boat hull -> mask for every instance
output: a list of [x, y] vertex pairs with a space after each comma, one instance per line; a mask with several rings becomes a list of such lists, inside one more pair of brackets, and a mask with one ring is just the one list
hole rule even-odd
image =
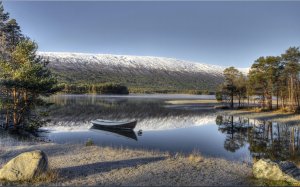
[[91, 123], [96, 127], [111, 129], [116, 129], [129, 130], [133, 130], [135, 128], [137, 121], [133, 121], [125, 123], [119, 124], [113, 125], [115, 124], [104, 124], [98, 121], [92, 121]]
[[104, 128], [97, 126], [93, 125], [90, 129], [93, 131], [103, 131], [111, 133], [117, 135], [122, 136], [127, 138], [132, 139], [136, 141], [138, 140], [136, 135], [134, 131], [132, 129], [128, 129], [124, 130], [125, 129], [108, 128]]

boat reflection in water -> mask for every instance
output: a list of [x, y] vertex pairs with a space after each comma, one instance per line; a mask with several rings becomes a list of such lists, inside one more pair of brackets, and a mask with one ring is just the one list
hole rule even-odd
[[125, 129], [127, 130], [117, 129], [109, 128], [105, 128], [98, 126], [93, 125], [90, 129], [90, 130], [95, 132], [99, 131], [103, 131], [108, 132], [115, 135], [124, 137], [130, 139], [132, 139], [138, 141], [136, 134], [133, 130]]

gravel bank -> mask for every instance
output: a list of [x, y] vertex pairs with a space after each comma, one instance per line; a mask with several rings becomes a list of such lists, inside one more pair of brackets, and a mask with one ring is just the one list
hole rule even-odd
[[43, 150], [48, 156], [51, 169], [58, 173], [57, 179], [51, 183], [45, 185], [65, 185], [72, 186], [77, 185], [81, 186], [90, 185], [111, 185], [134, 186], [194, 186], [192, 185], [201, 186], [222, 185], [226, 186], [237, 185], [251, 185], [251, 166], [241, 163], [229, 161], [217, 158], [204, 158], [196, 154], [191, 156], [171, 155], [167, 153], [128, 149], [105, 147], [78, 145], [61, 145], [50, 143], [45, 143], [41, 145], [9, 147], [3, 150], [0, 156], [0, 164], [1, 166], [10, 159], [22, 152], [38, 149]]

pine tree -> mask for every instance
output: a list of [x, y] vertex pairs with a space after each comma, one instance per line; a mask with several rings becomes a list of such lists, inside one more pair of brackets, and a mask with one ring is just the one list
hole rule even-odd
[[4, 28], [4, 32], [6, 41], [5, 40], [6, 47], [9, 52], [12, 52], [19, 42], [24, 39], [24, 36], [22, 35], [20, 26], [18, 24], [15, 19], [11, 19], [5, 24]]
[[0, 31], [3, 29], [5, 24], [9, 18], [9, 13], [6, 13], [4, 10], [4, 8], [1, 1], [0, 2]]
[[0, 2], [0, 57], [2, 57], [2, 59], [5, 55], [6, 37], [5, 32], [4, 32], [6, 24], [6, 22], [7, 22], [9, 18], [9, 14], [5, 12], [1, 1]]
[[236, 68], [232, 67], [228, 67], [230, 68], [226, 68], [223, 73], [225, 78], [225, 82], [222, 87], [223, 96], [224, 95], [225, 95], [229, 97], [230, 107], [231, 108], [235, 107], [234, 106], [234, 97], [236, 94], [238, 88], [236, 82], [239, 76], [240, 76], [240, 73]]
[[[47, 67], [48, 62], [45, 61], [36, 55], [37, 49], [38, 47], [36, 43], [25, 37], [23, 35], [20, 28], [15, 19], [9, 19], [8, 14], [4, 12], [2, 4], [0, 2], [0, 31], [1, 36], [0, 71], [0, 89], [1, 108], [5, 110], [6, 118], [6, 125], [13, 124], [16, 129], [22, 124], [27, 126], [33, 118], [34, 107], [40, 102], [39, 96], [48, 96], [54, 93], [61, 89], [57, 85], [57, 79], [55, 78]], [[33, 124], [38, 125], [36, 119]]]
[[249, 77], [250, 85], [252, 85], [252, 89], [253, 89], [255, 94], [261, 96], [262, 100], [262, 107], [265, 108], [266, 104], [266, 100], [267, 102], [267, 108], [271, 110], [273, 105], [272, 101], [272, 97], [274, 93], [278, 93], [278, 87], [279, 89], [278, 83], [280, 75], [281, 63], [281, 57], [268, 56], [266, 57], [259, 57], [251, 67], [251, 69], [249, 73]]
[[288, 93], [289, 105], [294, 109], [295, 109], [295, 105], [298, 109], [300, 105], [299, 101], [300, 97], [299, 98], [300, 85], [299, 80], [300, 64], [300, 54], [299, 47], [290, 47], [282, 56], [283, 62], [285, 66], [285, 76], [287, 77]]
[[237, 90], [236, 89], [236, 94], [238, 101], [238, 106], [241, 107], [241, 100], [245, 98], [246, 94], [247, 79], [246, 76], [245, 76], [240, 72], [235, 82]]

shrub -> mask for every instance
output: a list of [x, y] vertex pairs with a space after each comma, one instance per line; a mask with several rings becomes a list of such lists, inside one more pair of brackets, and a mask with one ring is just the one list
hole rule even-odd
[[216, 99], [218, 102], [222, 102], [223, 100], [222, 93], [220, 92], [216, 92], [215, 95]]
[[94, 143], [92, 139], [88, 139], [86, 143], [85, 142], [85, 146], [93, 146], [94, 144]]

